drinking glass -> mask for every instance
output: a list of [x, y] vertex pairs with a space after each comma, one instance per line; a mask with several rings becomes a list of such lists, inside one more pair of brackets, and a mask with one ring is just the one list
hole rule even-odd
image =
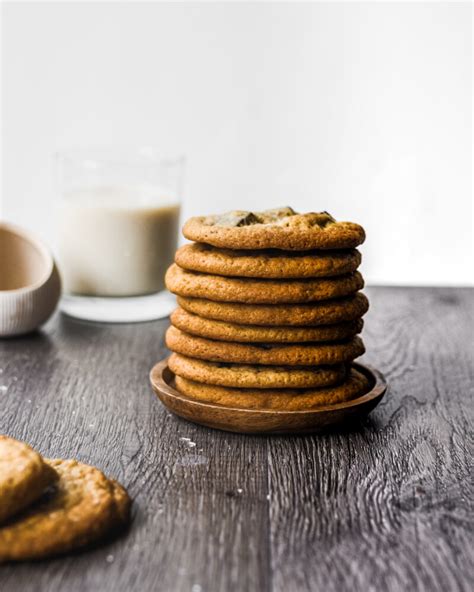
[[65, 314], [85, 320], [107, 322], [138, 322], [166, 317], [175, 305], [175, 298], [165, 290], [164, 277], [167, 267], [172, 263], [177, 244], [184, 163], [184, 158], [160, 158], [151, 148], [136, 150], [96, 149], [61, 152], [57, 155], [58, 217], [58, 259], [64, 287], [61, 309]]

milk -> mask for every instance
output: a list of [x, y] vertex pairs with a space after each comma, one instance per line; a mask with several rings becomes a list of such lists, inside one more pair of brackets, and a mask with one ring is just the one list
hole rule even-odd
[[72, 294], [102, 296], [127, 296], [147, 294], [164, 290], [164, 273], [173, 260], [177, 242], [180, 209], [178, 204], [163, 191], [149, 186], [102, 186], [68, 192], [63, 197], [59, 210], [59, 260], [65, 290]]

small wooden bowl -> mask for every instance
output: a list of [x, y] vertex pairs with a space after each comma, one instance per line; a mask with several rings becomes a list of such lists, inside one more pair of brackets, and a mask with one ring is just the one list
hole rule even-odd
[[298, 434], [321, 431], [334, 426], [356, 421], [367, 415], [382, 399], [387, 389], [387, 383], [384, 377], [379, 371], [357, 363], [352, 364], [355, 369], [367, 376], [371, 385], [370, 391], [360, 397], [346, 402], [305, 411], [257, 410], [230, 407], [194, 400], [178, 392], [174, 385], [174, 375], [169, 368], [166, 358], [154, 366], [150, 374], [150, 380], [153, 389], [163, 404], [173, 413], [187, 420], [212, 428], [239, 433], [270, 434]]
[[36, 329], [48, 319], [56, 307], [60, 296], [61, 287], [60, 278], [54, 260], [48, 249], [39, 241], [29, 233], [13, 225], [5, 223], [0, 223], [0, 337], [9, 337], [30, 332]]

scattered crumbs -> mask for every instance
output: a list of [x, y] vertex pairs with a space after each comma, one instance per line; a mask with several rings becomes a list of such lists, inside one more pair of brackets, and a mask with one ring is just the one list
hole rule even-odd
[[236, 491], [230, 490], [226, 491], [225, 494], [226, 496], [231, 497], [237, 497], [241, 495], [243, 491], [243, 489], [239, 488], [238, 487]]
[[270, 494], [267, 494], [266, 499], [269, 500], [270, 500]]
[[191, 590], [191, 592], [202, 592], [202, 586], [198, 584], [193, 584]]
[[89, 425], [90, 428], [94, 428], [95, 426], [95, 424], [91, 423]]
[[189, 466], [204, 465], [208, 463], [208, 458], [205, 456], [197, 454], [187, 454], [177, 461], [177, 464], [184, 467]]
[[179, 441], [184, 443], [185, 444], [190, 448], [192, 448], [196, 447], [196, 443], [191, 440], [191, 438], [185, 437], [181, 437], [180, 436]]
[[31, 403], [33, 401], [31, 399], [27, 399], [27, 403]]
[[107, 563], [111, 564], [112, 563], [114, 562], [114, 555], [110, 554], [108, 555], [107, 555], [106, 559]]
[[4, 385], [0, 385], [0, 392], [4, 393], [7, 392], [8, 388], [8, 386]]

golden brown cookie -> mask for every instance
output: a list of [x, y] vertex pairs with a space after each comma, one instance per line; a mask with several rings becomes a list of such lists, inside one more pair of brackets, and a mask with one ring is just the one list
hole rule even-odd
[[245, 251], [241, 250], [219, 249], [203, 243], [191, 243], [183, 246], [176, 252], [175, 261], [180, 267], [188, 270], [217, 275], [243, 277], [268, 278], [281, 279], [300, 278], [327, 277], [342, 275], [355, 271], [361, 263], [361, 254], [358, 250], [329, 251], [301, 251], [287, 252], [275, 250]]
[[45, 489], [57, 480], [57, 474], [51, 467], [46, 464], [40, 454], [24, 443], [0, 434], [0, 524], [26, 507], [39, 497]]
[[74, 460], [51, 460], [47, 463], [59, 474], [59, 479], [55, 486], [35, 505], [21, 514], [16, 521], [7, 523], [0, 531], [0, 562], [36, 559], [61, 554], [97, 541], [119, 528], [125, 526], [129, 519], [130, 501], [125, 491], [119, 484], [110, 481], [97, 469]]
[[217, 247], [242, 250], [251, 249], [267, 249], [271, 248], [287, 250], [338, 249], [354, 248], [365, 240], [365, 232], [360, 225], [350, 222], [337, 222], [328, 212], [299, 214], [287, 207], [256, 213], [241, 211], [234, 211], [221, 215], [190, 218], [183, 227], [183, 235], [190, 240], [209, 244]]
[[271, 305], [232, 303], [219, 303], [209, 300], [196, 298], [178, 297], [178, 304], [187, 311], [205, 318], [224, 321], [238, 324], [242, 323], [263, 326], [310, 326], [327, 325], [352, 320], [359, 318], [367, 312], [369, 305], [366, 296], [360, 292], [352, 296], [335, 300], [303, 304]]
[[334, 385], [340, 383], [345, 379], [347, 372], [346, 366], [342, 364], [329, 366], [271, 366], [234, 364], [209, 362], [173, 353], [168, 360], [168, 366], [174, 374], [193, 381], [207, 384], [234, 387], [263, 389], [276, 388], [310, 388]]
[[130, 520], [131, 500], [127, 492], [123, 486], [114, 479], [109, 479], [109, 483], [111, 487], [113, 497], [117, 516], [117, 522], [114, 530], [120, 530], [128, 525]]
[[168, 289], [179, 296], [201, 298], [221, 302], [234, 302], [262, 304], [295, 303], [302, 303], [320, 300], [327, 300], [349, 295], [363, 288], [364, 283], [361, 274], [357, 272], [327, 279], [279, 280], [247, 278], [229, 278], [185, 270], [173, 263], [168, 270], [165, 277], [165, 282]]
[[305, 366], [331, 365], [350, 361], [363, 354], [365, 350], [362, 340], [358, 337], [342, 342], [327, 344], [256, 344], [234, 343], [212, 340], [190, 335], [181, 331], [171, 325], [166, 332], [166, 345], [172, 351], [191, 357], [217, 362], [225, 362], [249, 364]]
[[317, 342], [344, 340], [361, 332], [363, 327], [363, 319], [358, 319], [331, 325], [326, 325], [302, 327], [245, 325], [209, 319], [190, 313], [181, 308], [177, 308], [171, 315], [171, 323], [179, 329], [187, 333], [220, 341], [266, 343]]
[[175, 381], [177, 389], [183, 394], [192, 399], [222, 405], [227, 407], [251, 409], [267, 409], [291, 411], [302, 411], [339, 403], [354, 399], [368, 392], [370, 384], [367, 378], [356, 370], [352, 369], [348, 378], [342, 385], [317, 389], [271, 389], [267, 390], [257, 389], [243, 389], [210, 385], [197, 382], [176, 376]]

